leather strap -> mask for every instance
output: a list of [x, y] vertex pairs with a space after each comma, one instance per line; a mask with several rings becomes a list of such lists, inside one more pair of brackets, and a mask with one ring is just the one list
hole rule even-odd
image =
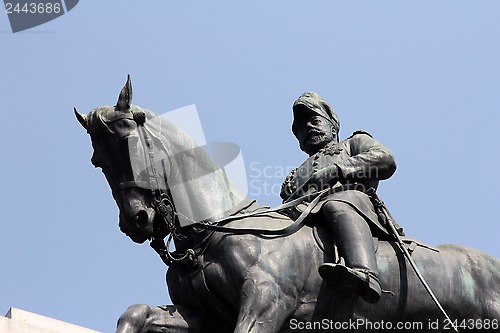
[[[293, 223], [286, 227], [281, 229], [267, 229], [245, 228], [241, 228], [223, 227], [225, 226], [197, 223], [192, 226], [211, 231], [230, 233], [233, 234], [250, 234], [276, 236], [283, 236], [291, 234], [297, 230], [302, 226], [304, 220], [324, 196], [331, 189], [327, 189], [317, 193], [316, 197], [307, 205], [307, 207]], [[272, 209], [268, 209], [261, 211], [254, 212], [246, 214], [235, 215], [216, 222], [217, 224], [222, 223], [227, 223], [233, 220], [238, 220], [247, 217], [254, 217], [260, 214], [265, 214], [278, 211], [288, 207], [294, 206], [305, 200], [307, 197], [302, 197]]]

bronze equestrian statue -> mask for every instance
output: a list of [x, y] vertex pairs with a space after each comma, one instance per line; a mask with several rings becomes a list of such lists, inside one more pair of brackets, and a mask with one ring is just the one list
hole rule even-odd
[[[376, 188], [378, 180], [390, 177], [395, 167], [388, 154], [380, 152], [387, 164], [377, 176], [365, 180], [351, 174], [348, 164], [342, 164], [340, 157], [353, 155], [366, 141], [367, 146], [378, 145], [367, 133], [359, 133], [337, 145], [335, 121], [318, 114], [322, 126], [313, 126], [314, 110], [299, 110], [300, 100], [294, 108], [295, 117], [303, 117], [294, 127], [302, 146], [311, 156], [312, 170], [318, 171], [301, 176], [298, 168], [295, 176], [288, 177], [283, 188], [287, 213], [266, 209], [241, 195], [195, 142], [174, 125], [151, 111], [132, 105], [132, 87], [129, 79], [120, 94], [116, 105], [97, 108], [84, 115], [75, 110], [76, 117], [90, 135], [93, 149], [92, 163], [103, 171], [120, 211], [119, 228], [136, 243], [148, 241], [168, 266], [167, 283], [173, 305], [159, 306], [133, 305], [118, 320], [117, 333], [162, 332], [232, 332], [359, 331], [368, 332], [393, 331], [433, 332], [459, 326], [459, 331], [498, 331], [500, 316], [500, 263], [498, 259], [474, 249], [455, 245], [443, 245], [433, 248], [409, 238], [403, 239], [421, 273], [451, 319], [447, 322], [423, 287], [397, 243], [373, 214], [374, 208], [364, 195], [369, 192], [356, 184]], [[314, 166], [315, 151], [302, 126], [307, 128], [308, 118], [317, 133], [331, 125], [333, 130], [323, 135], [332, 136]], [[174, 188], [187, 180], [200, 181], [196, 201], [188, 203], [173, 199]], [[193, 211], [217, 212], [205, 220], [181, 227], [180, 220], [191, 204]], [[167, 236], [174, 241], [176, 251], [171, 253], [163, 241]], [[325, 282], [317, 271], [325, 262], [330, 269], [324, 269]], [[327, 184], [327, 188], [312, 192], [312, 184]], [[138, 173], [133, 164], [138, 161], [144, 165], [143, 172]], [[336, 155], [340, 155], [336, 167], [329, 168]], [[349, 214], [348, 218], [336, 225], [341, 214]], [[356, 209], [356, 215], [352, 211], [359, 203], [369, 206]], [[352, 248], [351, 241], [362, 243], [359, 248]], [[210, 183], [203, 183], [206, 174], [211, 174]], [[351, 231], [352, 226], [359, 226], [363, 231]]]

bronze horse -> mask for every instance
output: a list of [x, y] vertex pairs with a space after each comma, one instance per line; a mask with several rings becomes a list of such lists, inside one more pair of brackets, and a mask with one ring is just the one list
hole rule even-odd
[[[460, 331], [498, 331], [500, 318], [500, 263], [498, 259], [474, 249], [453, 245], [442, 245], [434, 249], [409, 240], [413, 260], [450, 317], [452, 322], [446, 321], [421, 284], [394, 240], [375, 240], [383, 294], [378, 304], [368, 304], [347, 290], [328, 288], [316, 271], [323, 261], [332, 262], [336, 256], [333, 245], [323, 241], [326, 230], [309, 221], [290, 234], [271, 236], [250, 229], [282, 229], [294, 223], [287, 216], [274, 212], [251, 214], [258, 206], [239, 194], [203, 151], [197, 150], [194, 141], [172, 124], [164, 120], [155, 122], [156, 114], [131, 104], [132, 88], [128, 79], [115, 107], [105, 106], [92, 110], [87, 116], [74, 111], [79, 121], [87, 130], [91, 138], [93, 149], [92, 164], [101, 168], [111, 188], [120, 211], [119, 228], [135, 242], [142, 243], [150, 238], [168, 264], [167, 282], [173, 305], [161, 306], [133, 305], [118, 319], [118, 333], [161, 332], [239, 332], [346, 331], [404, 331], [423, 332], [450, 331], [455, 323]], [[195, 183], [173, 198], [171, 188], [182, 182], [189, 182], [209, 173], [213, 174], [208, 182]], [[222, 219], [225, 227], [244, 228], [243, 232], [228, 232], [208, 230], [202, 226], [215, 224]], [[170, 255], [160, 246], [169, 234], [174, 234], [176, 252]], [[210, 217], [202, 223], [187, 225], [180, 220], [190, 214]], [[145, 165], [146, 172], [135, 177], [131, 161], [135, 158]], [[142, 152], [134, 155], [130, 147]]]

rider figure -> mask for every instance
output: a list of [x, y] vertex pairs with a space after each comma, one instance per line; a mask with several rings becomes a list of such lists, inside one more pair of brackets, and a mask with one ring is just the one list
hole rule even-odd
[[[395, 161], [389, 149], [373, 139], [369, 133], [362, 131], [355, 132], [347, 139], [339, 143], [338, 137], [340, 123], [333, 109], [316, 93], [308, 92], [301, 95], [293, 105], [294, 120], [292, 126], [292, 131], [298, 140], [300, 148], [310, 156], [301, 166], [290, 173], [282, 185], [281, 196], [285, 201], [329, 187], [332, 188], [313, 210], [314, 213], [320, 212], [322, 220], [333, 232], [340, 256], [344, 259], [345, 263], [324, 263], [319, 268], [319, 273], [325, 282], [332, 287], [349, 288], [368, 302], [375, 303], [380, 299], [381, 289], [372, 235], [380, 232], [387, 234], [386, 230], [379, 222], [376, 210], [370, 198], [366, 193], [369, 188], [376, 189], [380, 180], [385, 180], [392, 176], [396, 169]], [[297, 210], [305, 209], [298, 205]]]

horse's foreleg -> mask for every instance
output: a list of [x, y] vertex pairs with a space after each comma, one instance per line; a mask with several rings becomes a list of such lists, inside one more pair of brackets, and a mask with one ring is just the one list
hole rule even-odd
[[116, 333], [142, 333], [189, 332], [201, 332], [204, 326], [203, 320], [192, 313], [187, 308], [172, 305], [153, 307], [143, 304], [130, 306], [119, 318]]
[[236, 327], [234, 333], [265, 332], [278, 332], [291, 311], [293, 301], [276, 282], [274, 278], [263, 271], [256, 272], [254, 269], [254, 273], [249, 276], [245, 281], [241, 293], [239, 315]]

